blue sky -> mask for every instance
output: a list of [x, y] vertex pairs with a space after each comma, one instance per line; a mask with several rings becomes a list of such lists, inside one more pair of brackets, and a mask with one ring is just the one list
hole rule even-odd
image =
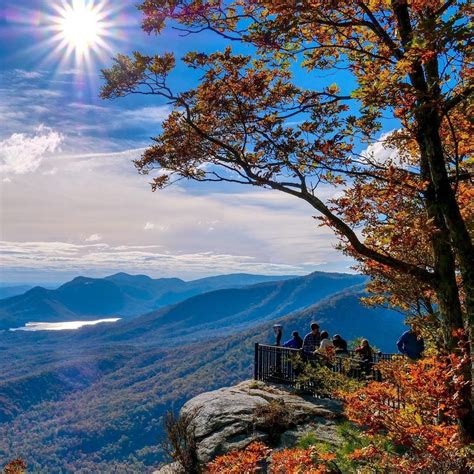
[[[88, 62], [79, 62], [54, 40], [51, 27], [58, 15], [55, 8], [69, 4], [66, 0], [3, 0], [0, 9], [0, 156], [0, 179], [2, 268], [0, 282], [60, 282], [79, 274], [101, 276], [117, 271], [148, 274], [152, 276], [178, 276], [189, 279], [217, 273], [245, 272], [278, 274], [307, 273], [314, 270], [349, 271], [351, 262], [333, 248], [336, 241], [331, 232], [317, 226], [307, 205], [275, 192], [241, 187], [190, 183], [151, 194], [147, 178], [137, 174], [131, 161], [139, 156], [149, 142], [149, 137], [159, 133], [161, 123], [169, 112], [169, 107], [158, 99], [133, 96], [116, 101], [104, 101], [99, 98], [100, 69], [109, 66], [114, 55], [139, 50], [151, 53], [173, 51], [178, 58], [190, 49], [210, 51], [222, 48], [221, 40], [211, 34], [184, 38], [169, 27], [160, 37], [146, 35], [140, 28], [140, 14], [131, 2], [102, 1], [108, 24], [105, 48]], [[190, 71], [179, 65], [172, 78], [174, 88], [178, 90], [194, 85], [195, 78]], [[336, 191], [329, 188], [321, 190], [323, 197], [330, 198]], [[302, 74], [300, 81], [311, 80]]]

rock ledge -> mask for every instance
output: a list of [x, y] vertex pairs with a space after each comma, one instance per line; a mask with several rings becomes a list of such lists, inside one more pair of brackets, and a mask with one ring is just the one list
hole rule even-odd
[[[341, 417], [342, 409], [341, 404], [336, 401], [300, 396], [282, 386], [248, 380], [234, 386], [200, 394], [187, 402], [182, 408], [181, 413], [193, 413], [195, 430], [198, 443], [198, 456], [201, 462], [207, 463], [217, 455], [225, 453], [231, 450], [244, 448], [254, 440], [260, 440], [276, 447], [291, 447], [306, 432], [313, 432], [322, 441], [338, 445], [339, 439], [336, 430], [336, 421]], [[272, 426], [274, 422], [281, 424], [273, 430]], [[281, 417], [277, 411], [281, 409]], [[267, 418], [273, 414], [273, 418]]]

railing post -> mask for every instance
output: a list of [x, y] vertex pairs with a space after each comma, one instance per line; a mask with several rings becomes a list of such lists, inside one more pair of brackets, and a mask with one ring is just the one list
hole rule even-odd
[[259, 380], [259, 344], [257, 341], [255, 344], [254, 369], [254, 380]]

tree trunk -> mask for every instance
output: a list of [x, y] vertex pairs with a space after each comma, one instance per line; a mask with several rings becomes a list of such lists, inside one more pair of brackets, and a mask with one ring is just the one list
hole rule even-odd
[[[432, 243], [435, 271], [439, 277], [435, 289], [444, 323], [444, 335], [447, 348], [451, 351], [456, 351], [459, 340], [452, 332], [462, 329], [469, 331], [473, 327], [470, 323], [472, 316], [468, 314], [471, 309], [466, 306], [468, 316], [464, 319], [456, 276], [456, 268], [455, 253], [461, 260], [445, 215], [446, 207], [443, 196], [436, 187], [434, 181], [437, 174], [432, 172], [433, 164], [442, 160], [449, 192], [454, 200], [454, 206], [461, 217], [454, 193], [447, 179], [447, 173], [444, 164], [443, 150], [439, 133], [439, 120], [436, 110], [428, 111], [422, 106], [417, 113], [418, 129], [418, 144], [420, 148], [420, 167], [422, 179], [429, 183], [425, 195], [426, 208], [429, 217], [433, 219], [438, 231], [432, 238]], [[459, 423], [466, 438], [474, 440], [474, 418], [472, 392], [473, 361], [471, 357], [471, 363], [464, 368], [463, 375], [467, 385], [462, 389], [460, 394], [462, 402], [461, 413]], [[472, 299], [472, 288], [465, 285], [466, 298], [469, 292]], [[452, 203], [448, 207], [452, 210]], [[462, 275], [464, 281], [464, 275], [461, 271]]]
[[[441, 92], [439, 88], [438, 62], [436, 56], [424, 66], [419, 62], [414, 64], [410, 75], [410, 80], [418, 95], [415, 115], [417, 130], [417, 140], [420, 151], [421, 178], [429, 184], [425, 196], [426, 210], [439, 230], [439, 234], [434, 236], [432, 244], [436, 270], [439, 276], [436, 288], [440, 308], [445, 324], [445, 334], [450, 350], [455, 349], [456, 341], [452, 334], [452, 330], [461, 329], [471, 330], [474, 314], [474, 252], [471, 240], [457, 202], [456, 197], [448, 178], [443, 147], [439, 131], [441, 123], [439, 108], [441, 104]], [[408, 1], [404, 0], [392, 0], [392, 8], [397, 21], [397, 27], [404, 50], [410, 50], [413, 34]], [[471, 367], [467, 367], [463, 374], [468, 384], [461, 394], [464, 411], [459, 418], [464, 433], [472, 439], [474, 438], [474, 419], [471, 388], [473, 368], [471, 358]], [[465, 327], [456, 279], [455, 257], [458, 257], [466, 296], [466, 325]]]

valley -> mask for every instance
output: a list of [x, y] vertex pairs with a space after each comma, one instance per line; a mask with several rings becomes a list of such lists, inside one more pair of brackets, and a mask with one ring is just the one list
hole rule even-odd
[[349, 340], [363, 335], [383, 351], [394, 351], [394, 340], [404, 329], [402, 317], [397, 313], [382, 309], [367, 309], [358, 302], [364, 291], [364, 278], [357, 275], [317, 273], [301, 277], [276, 280], [205, 292], [143, 315], [122, 320], [110, 325], [85, 327], [71, 331], [0, 332], [0, 458], [23, 457], [33, 469], [55, 473], [92, 469], [104, 472], [150, 472], [165, 458], [159, 442], [163, 435], [161, 418], [168, 409], [177, 410], [189, 398], [201, 392], [232, 384], [252, 376], [254, 342], [273, 342], [272, 326], [275, 321], [284, 326], [284, 337], [289, 337], [293, 329], [305, 334], [311, 321], [316, 320], [333, 335], [336, 331]]

